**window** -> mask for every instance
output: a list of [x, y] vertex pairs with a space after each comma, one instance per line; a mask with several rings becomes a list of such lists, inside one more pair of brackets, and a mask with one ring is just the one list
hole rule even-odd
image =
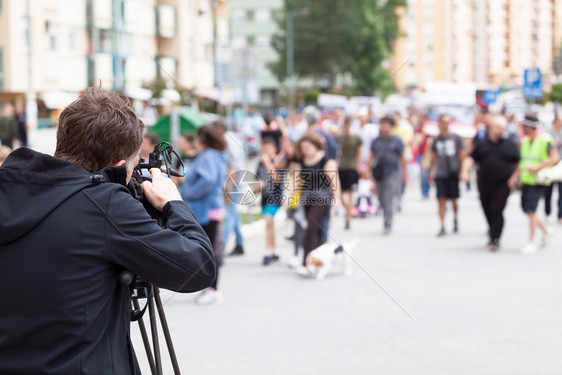
[[213, 61], [214, 53], [213, 45], [212, 44], [208, 44], [206, 45], [205, 46], [205, 61], [207, 62], [211, 62]]
[[256, 22], [265, 23], [267, 23], [271, 21], [271, 13], [269, 9], [261, 9], [255, 11], [254, 18]]
[[21, 25], [21, 29], [23, 36], [22, 50], [26, 53], [29, 51], [29, 25], [28, 21], [26, 17], [23, 17], [22, 20]]
[[156, 19], [157, 30], [159, 37], [169, 38], [173, 38], [176, 34], [176, 9], [173, 5], [163, 4], [157, 6]]
[[3, 58], [3, 47], [0, 46], [0, 89], [2, 89], [4, 85], [4, 77]]
[[242, 9], [237, 9], [232, 11], [232, 21], [235, 23], [240, 23], [246, 21], [246, 11]]
[[98, 41], [99, 41], [97, 50], [101, 52], [111, 52], [112, 50], [112, 41], [111, 30], [101, 29], [97, 31], [99, 31], [99, 37]]
[[233, 49], [241, 49], [247, 47], [246, 38], [242, 36], [236, 36], [232, 38], [232, 44], [231, 44]]
[[75, 53], [77, 50], [77, 37], [76, 30], [71, 30], [69, 36], [69, 49], [71, 53]]
[[56, 49], [56, 29], [54, 24], [50, 21], [46, 21], [45, 24], [45, 30], [47, 38], [47, 42], [48, 50], [53, 51], [57, 50]]
[[124, 33], [120, 35], [121, 41], [121, 52], [124, 56], [128, 56], [133, 55], [134, 45], [134, 39], [132, 34], [128, 33]]
[[257, 36], [254, 41], [254, 43], [255, 47], [261, 49], [265, 49], [269, 48], [271, 43], [271, 39], [270, 36], [264, 35], [260, 35], [262, 36]]

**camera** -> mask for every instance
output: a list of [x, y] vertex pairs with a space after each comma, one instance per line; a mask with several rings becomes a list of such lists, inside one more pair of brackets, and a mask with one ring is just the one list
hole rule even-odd
[[165, 176], [181, 177], [185, 176], [185, 167], [182, 160], [174, 150], [172, 144], [168, 142], [161, 142], [155, 146], [153, 151], [149, 155], [148, 159], [140, 161], [135, 168], [133, 175], [127, 187], [134, 198], [142, 202], [145, 208], [151, 217], [160, 221], [160, 212], [150, 205], [144, 196], [142, 186], [142, 182], [152, 180], [150, 169], [157, 168], [161, 170]]

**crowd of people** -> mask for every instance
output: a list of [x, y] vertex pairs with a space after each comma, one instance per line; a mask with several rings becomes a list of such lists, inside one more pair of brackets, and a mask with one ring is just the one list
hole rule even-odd
[[[504, 225], [503, 212], [510, 194], [515, 189], [521, 190], [521, 207], [529, 219], [529, 242], [521, 248], [521, 254], [532, 254], [538, 249], [535, 239], [538, 229], [543, 233], [541, 246], [546, 246], [553, 231], [537, 213], [538, 202], [543, 198], [546, 218], [552, 213], [552, 196], [558, 184], [557, 218], [562, 225], [562, 181], [544, 185], [536, 179], [537, 172], [557, 164], [562, 150], [562, 118], [556, 118], [551, 129], [543, 130], [537, 117], [530, 113], [521, 118], [480, 112], [475, 115], [474, 137], [462, 137], [451, 130], [452, 117], [445, 113], [438, 118], [436, 130], [429, 132], [423, 112], [415, 111], [404, 113], [397, 111], [377, 116], [365, 107], [349, 115], [340, 109], [326, 113], [311, 105], [285, 117], [268, 113], [261, 115], [260, 152], [256, 161], [249, 161], [243, 134], [236, 131], [236, 127], [219, 120], [198, 128], [195, 134], [182, 134], [176, 145], [187, 172], [185, 178], [174, 178], [183, 200], [188, 203], [212, 243], [217, 263], [217, 277], [212, 285], [197, 296], [196, 303], [208, 304], [222, 301], [218, 274], [226, 256], [245, 255], [245, 249], [240, 206], [253, 203], [234, 198], [245, 194], [236, 174], [250, 165], [259, 183], [260, 205], [265, 227], [262, 264], [267, 266], [280, 260], [275, 217], [282, 208], [294, 223], [294, 232], [288, 239], [294, 242], [294, 255], [286, 262], [300, 274], [307, 275], [306, 255], [326, 242], [331, 241], [330, 233], [335, 209], [344, 211], [344, 230], [352, 230], [353, 217], [375, 215], [382, 217], [382, 235], [392, 235], [394, 216], [403, 209], [402, 198], [406, 189], [419, 188], [422, 200], [429, 199], [431, 190], [435, 189], [439, 227], [435, 229], [438, 237], [459, 232], [459, 204], [461, 182], [471, 188], [471, 176], [476, 172], [480, 201], [489, 229], [488, 249], [498, 251]], [[12, 106], [4, 105], [0, 119], [0, 134], [3, 146], [0, 150], [0, 163], [10, 153], [12, 144], [23, 145], [18, 128], [18, 115]], [[144, 160], [161, 140], [148, 129], [141, 144], [140, 158]], [[226, 244], [232, 244], [229, 251], [225, 251]], [[448, 210], [453, 217], [447, 218]]]
[[[473, 172], [477, 173], [477, 186], [483, 212], [489, 227], [489, 251], [499, 251], [504, 222], [503, 213], [510, 191], [521, 188], [521, 206], [530, 223], [528, 244], [521, 249], [521, 255], [536, 252], [535, 233], [539, 228], [543, 233], [542, 245], [546, 246], [552, 231], [536, 213], [539, 200], [545, 198], [546, 216], [552, 211], [550, 202], [554, 185], [561, 189], [559, 181], [547, 186], [537, 183], [537, 171], [556, 165], [562, 146], [562, 119], [556, 119], [551, 130], [542, 131], [538, 118], [530, 113], [518, 121], [514, 116], [476, 114], [475, 137], [462, 137], [451, 130], [452, 116], [442, 113], [437, 122], [437, 134], [426, 132], [423, 114], [415, 113], [406, 116], [398, 112], [376, 117], [370, 112], [361, 110], [353, 116], [346, 116], [341, 109], [327, 115], [315, 107], [309, 106], [287, 117], [264, 114], [261, 131], [261, 151], [257, 157], [255, 173], [260, 184], [260, 200], [265, 229], [262, 263], [265, 267], [280, 260], [274, 217], [283, 207], [294, 224], [294, 233], [288, 239], [294, 242], [294, 255], [287, 263], [300, 274], [307, 275], [306, 255], [330, 239], [331, 218], [335, 208], [345, 210], [344, 229], [351, 230], [353, 217], [380, 214], [382, 218], [382, 235], [392, 235], [394, 215], [402, 210], [402, 200], [406, 187], [413, 188], [418, 180], [422, 199], [428, 199], [432, 186], [436, 191], [439, 225], [437, 237], [459, 232], [459, 209], [460, 185], [465, 182], [470, 189]], [[218, 266], [225, 260], [225, 245], [234, 234], [234, 248], [226, 254], [232, 256], [245, 254], [239, 201], [232, 198], [240, 187], [235, 178], [227, 178], [246, 168], [247, 157], [242, 137], [219, 120], [198, 129], [195, 135], [185, 134], [180, 138], [179, 147], [188, 170], [185, 179], [178, 181], [183, 199], [189, 203], [213, 244]], [[222, 301], [222, 294], [216, 282], [196, 298], [197, 303], [208, 304]], [[562, 224], [562, 195], [558, 194], [558, 219]], [[158, 141], [145, 134], [148, 150]], [[453, 218], [446, 218], [449, 204]]]

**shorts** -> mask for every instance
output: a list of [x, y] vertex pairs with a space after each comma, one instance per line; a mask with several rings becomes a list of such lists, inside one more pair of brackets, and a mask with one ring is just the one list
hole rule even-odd
[[544, 185], [530, 185], [524, 184], [522, 188], [521, 201], [521, 205], [524, 212], [536, 212], [540, 200], [544, 195]]
[[266, 205], [262, 205], [262, 211], [263, 215], [266, 215], [275, 216], [280, 206], [272, 204], [264, 204]]
[[355, 170], [346, 169], [344, 170], [340, 169], [338, 172], [340, 181], [341, 189], [343, 191], [348, 191], [352, 189], [352, 186], [358, 183], [359, 175], [357, 171]]
[[458, 177], [449, 177], [447, 178], [435, 178], [435, 182], [437, 193], [437, 198], [454, 199], [458, 199], [460, 195], [459, 190], [459, 181]]

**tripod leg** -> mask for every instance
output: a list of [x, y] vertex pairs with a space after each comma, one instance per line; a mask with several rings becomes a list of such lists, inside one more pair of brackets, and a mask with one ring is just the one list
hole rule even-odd
[[154, 296], [156, 304], [157, 310], [159, 314], [161, 324], [171, 360], [174, 370], [174, 375], [180, 375], [180, 371], [178, 363], [170, 333], [167, 322], [159, 292], [159, 287], [154, 287]]
[[[151, 374], [156, 374], [156, 367], [154, 361], [154, 359], [147, 334], [146, 327], [142, 318], [142, 316], [138, 321], [140, 331], [145, 349], [147, 357], [151, 370]], [[133, 298], [133, 305], [136, 310], [140, 310], [139, 304], [137, 300]]]
[[151, 295], [147, 299], [148, 303], [149, 313], [151, 328], [152, 337], [153, 341], [154, 355], [157, 373], [159, 375], [163, 375], [162, 369], [162, 365], [160, 353], [159, 344], [157, 325], [155, 314], [153, 296]]

